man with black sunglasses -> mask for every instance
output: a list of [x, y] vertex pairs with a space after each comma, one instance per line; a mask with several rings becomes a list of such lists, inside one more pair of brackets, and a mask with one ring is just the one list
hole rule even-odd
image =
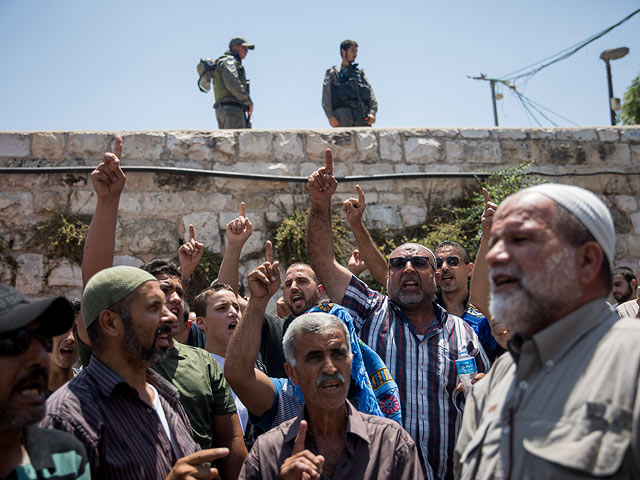
[[335, 261], [330, 217], [332, 196], [336, 190], [337, 182], [333, 174], [332, 152], [327, 148], [325, 166], [308, 177], [308, 188], [312, 196], [307, 237], [307, 244], [310, 263], [332, 301], [346, 307], [354, 318], [357, 332], [365, 342], [381, 356], [399, 386], [403, 416], [403, 425], [416, 442], [427, 478], [453, 478], [453, 451], [465, 400], [464, 393], [457, 390], [458, 378], [455, 367], [455, 361], [460, 350], [467, 349], [476, 359], [478, 371], [483, 372], [489, 368], [489, 362], [472, 328], [459, 318], [451, 315], [434, 301], [439, 274], [436, 270], [436, 259], [432, 252], [424, 246], [411, 243], [400, 246], [390, 255], [387, 273], [387, 296], [371, 290], [360, 280]]
[[53, 337], [69, 330], [75, 321], [72, 305], [63, 297], [53, 297], [30, 303], [14, 288], [0, 284], [0, 452], [0, 478], [37, 479], [43, 478], [58, 479], [90, 479], [90, 473], [85, 450], [82, 444], [71, 435], [64, 432], [44, 430], [36, 426], [45, 413], [49, 356], [52, 348]]

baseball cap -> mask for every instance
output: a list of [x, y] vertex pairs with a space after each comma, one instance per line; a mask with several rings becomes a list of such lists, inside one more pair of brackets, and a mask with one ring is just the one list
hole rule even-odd
[[251, 50], [255, 49], [255, 45], [253, 44], [248, 43], [244, 38], [240, 37], [236, 37], [231, 40], [229, 44], [229, 48], [230, 48], [235, 45], [239, 45], [244, 46]]
[[38, 331], [44, 335], [52, 337], [66, 332], [73, 326], [75, 317], [72, 305], [64, 296], [50, 297], [36, 301], [30, 302], [15, 288], [5, 285], [0, 285], [0, 333], [9, 332], [23, 328], [37, 320], [42, 321]]

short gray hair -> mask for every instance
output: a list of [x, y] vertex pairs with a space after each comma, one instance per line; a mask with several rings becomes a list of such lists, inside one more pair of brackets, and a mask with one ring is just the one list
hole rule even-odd
[[298, 334], [311, 333], [321, 335], [325, 335], [336, 329], [342, 331], [345, 337], [348, 355], [351, 355], [351, 345], [349, 332], [345, 323], [336, 316], [322, 312], [310, 312], [297, 317], [289, 326], [283, 338], [283, 348], [285, 359], [292, 366], [296, 366], [296, 341], [295, 339]]

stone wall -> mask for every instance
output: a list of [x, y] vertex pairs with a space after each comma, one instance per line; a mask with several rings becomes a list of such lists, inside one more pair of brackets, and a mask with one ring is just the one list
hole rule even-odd
[[[194, 224], [198, 239], [214, 251], [223, 253], [225, 224], [239, 214], [240, 201], [246, 202], [254, 233], [244, 249], [243, 274], [259, 262], [268, 227], [293, 210], [306, 208], [308, 201], [304, 183], [278, 180], [281, 176], [305, 177], [323, 164], [325, 147], [333, 148], [336, 175], [341, 176], [451, 172], [464, 173], [499, 169], [531, 160], [535, 171], [559, 177], [546, 179], [584, 186], [601, 196], [613, 212], [618, 234], [616, 261], [632, 266], [640, 275], [640, 215], [636, 193], [640, 188], [640, 127], [608, 127], [577, 129], [349, 129], [291, 131], [121, 132], [124, 140], [123, 165], [191, 168], [272, 176], [273, 181], [221, 177], [129, 172], [120, 210], [116, 244], [118, 262], [136, 265], [155, 257], [173, 258], [189, 224]], [[0, 169], [0, 282], [12, 284], [31, 297], [62, 292], [78, 294], [81, 286], [80, 266], [68, 261], [51, 261], [36, 244], [41, 233], [36, 227], [59, 212], [92, 214], [96, 201], [88, 177], [88, 167], [94, 167], [113, 145], [113, 132], [0, 132], [0, 168], [42, 167], [77, 167], [74, 172], [17, 174]], [[447, 204], [475, 181], [471, 178], [404, 178], [360, 181], [367, 197], [366, 223], [369, 227], [398, 229], [423, 223], [432, 209]], [[342, 200], [354, 194], [354, 182], [348, 179], [341, 182], [333, 204], [338, 212]]]

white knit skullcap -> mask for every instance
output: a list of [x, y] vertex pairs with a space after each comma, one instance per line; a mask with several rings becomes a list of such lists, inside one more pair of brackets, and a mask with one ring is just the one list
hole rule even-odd
[[602, 249], [608, 260], [611, 269], [613, 269], [616, 236], [612, 217], [608, 208], [595, 194], [583, 188], [571, 185], [559, 184], [541, 184], [521, 190], [524, 192], [532, 192], [539, 193], [548, 197], [566, 209], [582, 223], [593, 236]]

